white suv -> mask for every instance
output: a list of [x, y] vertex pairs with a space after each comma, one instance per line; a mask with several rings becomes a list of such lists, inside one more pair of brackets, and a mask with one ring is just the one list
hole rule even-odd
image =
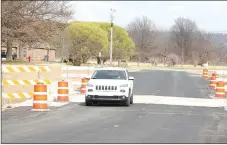
[[90, 106], [94, 103], [103, 102], [117, 102], [122, 103], [126, 106], [130, 106], [130, 104], [133, 104], [133, 83], [134, 77], [130, 77], [129, 78], [127, 69], [123, 68], [107, 67], [109, 68], [100, 68], [95, 71], [89, 80], [86, 87], [85, 102], [86, 106]]

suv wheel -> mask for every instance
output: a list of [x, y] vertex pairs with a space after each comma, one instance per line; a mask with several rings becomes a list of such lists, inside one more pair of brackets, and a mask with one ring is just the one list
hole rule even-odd
[[130, 104], [133, 104], [133, 92], [130, 98]]
[[131, 101], [130, 93], [130, 91], [128, 97], [128, 98], [125, 103], [125, 106], [130, 106], [130, 101], [131, 103], [130, 99]]
[[92, 102], [89, 102], [87, 99], [85, 102], [85, 106], [92, 106]]

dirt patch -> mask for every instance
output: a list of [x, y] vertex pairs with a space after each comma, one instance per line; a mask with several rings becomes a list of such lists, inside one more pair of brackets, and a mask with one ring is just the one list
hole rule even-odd
[[3, 98], [1, 99], [2, 107], [6, 107], [4, 106], [10, 104], [15, 104], [20, 103], [25, 101], [27, 100], [23, 98], [13, 99]]

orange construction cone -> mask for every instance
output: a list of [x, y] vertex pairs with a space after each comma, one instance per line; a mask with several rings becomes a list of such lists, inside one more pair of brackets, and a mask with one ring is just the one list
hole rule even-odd
[[218, 74], [215, 72], [213, 72], [211, 76], [215, 76], [217, 80], [218, 77]]

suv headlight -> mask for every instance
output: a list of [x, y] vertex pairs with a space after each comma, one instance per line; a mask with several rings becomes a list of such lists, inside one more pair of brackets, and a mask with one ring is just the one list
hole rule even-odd
[[89, 83], [88, 82], [87, 87], [93, 87], [93, 85]]
[[120, 85], [120, 87], [128, 87], [128, 84], [122, 84], [124, 85]]

